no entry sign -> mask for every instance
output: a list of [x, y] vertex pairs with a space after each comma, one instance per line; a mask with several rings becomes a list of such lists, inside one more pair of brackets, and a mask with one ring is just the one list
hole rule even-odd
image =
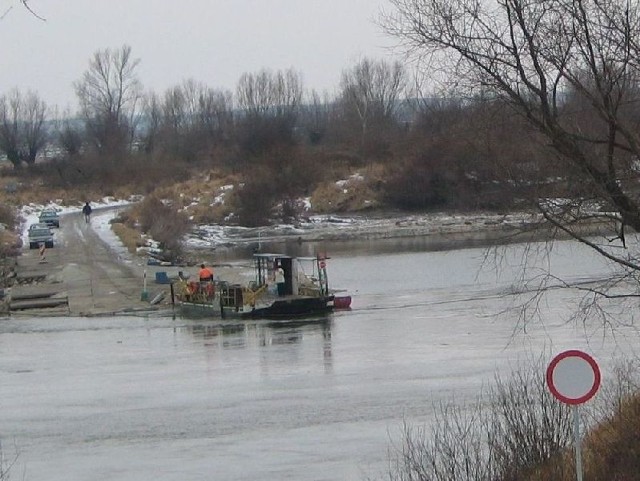
[[582, 404], [592, 398], [600, 387], [601, 376], [599, 368], [595, 360], [587, 354], [578, 350], [569, 350], [556, 355], [548, 366], [546, 374], [547, 383], [552, 394], [561, 402], [572, 405]]

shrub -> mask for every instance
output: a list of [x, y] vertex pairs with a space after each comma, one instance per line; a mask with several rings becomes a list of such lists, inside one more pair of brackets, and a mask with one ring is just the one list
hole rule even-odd
[[18, 225], [18, 216], [17, 211], [13, 207], [6, 205], [0, 205], [0, 224], [4, 224], [9, 230], [14, 230]]
[[178, 261], [183, 255], [183, 237], [192, 227], [191, 222], [185, 214], [180, 212], [170, 204], [165, 203], [156, 197], [151, 196], [123, 213], [118, 217], [117, 221], [131, 228], [136, 227], [159, 243], [165, 259], [172, 261]]
[[234, 190], [230, 200], [232, 207], [235, 207], [235, 212], [241, 224], [246, 226], [253, 227], [268, 224], [275, 201], [277, 197], [277, 186], [272, 179], [266, 168], [258, 168], [249, 175], [243, 184], [241, 184]]
[[448, 166], [436, 165], [432, 162], [427, 162], [421, 159], [416, 159], [400, 165], [390, 166], [387, 175], [385, 186], [385, 200], [393, 207], [411, 210], [434, 209], [450, 207], [454, 207], [456, 194], [459, 189], [459, 181]]
[[442, 405], [437, 408], [436, 418], [430, 429], [413, 427], [404, 423], [401, 444], [391, 459], [389, 477], [391, 481], [413, 480], [418, 481], [516, 481], [525, 480], [541, 466], [545, 464], [554, 475], [546, 479], [560, 480], [564, 474], [566, 463], [558, 462], [560, 456], [571, 445], [572, 433], [570, 410], [555, 400], [546, 387], [542, 363], [538, 362], [530, 367], [515, 371], [511, 381], [506, 382], [498, 376], [494, 387], [489, 388], [477, 402], [469, 406]]
[[17, 256], [22, 243], [20, 236], [16, 231], [20, 222], [16, 209], [10, 206], [4, 205], [0, 205], [0, 224], [5, 225], [0, 228], [0, 258]]
[[128, 226], [123, 223], [115, 221], [116, 222], [112, 221], [111, 228], [116, 235], [127, 249], [131, 253], [135, 253], [138, 247], [142, 246], [142, 239], [140, 233], [135, 229]]
[[339, 184], [335, 182], [325, 183], [316, 188], [312, 195], [311, 200], [314, 212], [325, 213], [359, 211], [379, 207], [378, 194], [375, 189], [378, 182], [376, 178], [368, 179], [370, 177], [352, 176], [346, 180], [341, 181]]
[[[487, 389], [478, 401], [470, 406], [444, 405], [437, 407], [435, 419], [430, 429], [403, 424], [401, 444], [392, 450], [388, 480], [393, 481], [538, 481], [542, 480], [571, 481], [576, 479], [571, 408], [552, 398], [544, 379], [545, 366], [539, 361], [515, 371], [508, 383], [498, 377], [494, 386]], [[583, 424], [594, 426], [582, 440], [584, 478], [592, 481], [637, 480], [640, 463], [640, 398], [635, 367], [629, 364], [620, 370], [609, 386], [604, 386], [599, 397], [604, 399], [605, 410], [596, 411], [597, 404], [589, 406], [589, 411], [583, 410]], [[607, 416], [598, 424], [593, 422], [594, 413]]]
[[639, 384], [637, 376], [639, 360], [635, 359], [624, 364], [618, 364], [610, 375], [614, 380], [612, 387], [606, 385], [598, 396], [604, 399], [604, 421], [600, 422], [587, 436], [583, 443], [584, 447], [585, 472], [589, 480], [596, 481], [628, 480], [637, 479], [640, 471], [640, 439], [638, 435], [640, 431], [640, 405]]

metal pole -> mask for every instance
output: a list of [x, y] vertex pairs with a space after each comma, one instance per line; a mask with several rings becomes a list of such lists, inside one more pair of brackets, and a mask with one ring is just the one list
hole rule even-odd
[[579, 405], [574, 405], [574, 431], [576, 466], [576, 471], [577, 481], [583, 481], [583, 475], [582, 462], [581, 449], [580, 428], [580, 424]]
[[146, 268], [143, 272], [143, 290], [141, 294], [141, 301], [148, 301], [147, 282], [147, 273]]
[[172, 304], [172, 318], [174, 321], [176, 317], [175, 312], [175, 296], [174, 285], [173, 280], [170, 284], [171, 306]]

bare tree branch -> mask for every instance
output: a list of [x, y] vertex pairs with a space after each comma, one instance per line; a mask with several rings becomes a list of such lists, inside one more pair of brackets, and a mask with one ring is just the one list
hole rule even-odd
[[640, 2], [624, 0], [591, 1], [583, 0], [502, 0], [498, 2], [479, 0], [389, 0], [395, 10], [382, 16], [381, 22], [385, 29], [399, 40], [409, 55], [429, 61], [423, 72], [445, 82], [466, 98], [476, 96], [507, 104], [539, 133], [539, 156], [525, 161], [518, 159], [504, 166], [505, 181], [522, 195], [523, 203], [541, 213], [549, 228], [588, 247], [616, 269], [612, 277], [626, 280], [615, 285], [616, 292], [605, 282], [588, 292], [604, 300], [634, 298], [638, 291], [637, 274], [640, 270], [640, 256], [628, 247], [628, 232], [640, 232], [640, 116], [636, 113], [640, 99]]
[[46, 21], [47, 20], [43, 17], [37, 14], [30, 6], [28, 2], [28, 0], [20, 0], [23, 5], [33, 16], [42, 21]]

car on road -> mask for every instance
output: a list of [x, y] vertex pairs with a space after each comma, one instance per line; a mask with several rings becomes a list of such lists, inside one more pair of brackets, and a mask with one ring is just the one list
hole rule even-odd
[[44, 223], [34, 223], [29, 226], [29, 231], [36, 229], [39, 229], [50, 228], [48, 224]]
[[54, 209], [45, 209], [40, 212], [39, 217], [39, 223], [45, 223], [51, 227], [55, 227], [59, 228], [60, 225], [58, 212]]
[[42, 223], [39, 223], [30, 225], [28, 232], [29, 248], [34, 249], [39, 248], [42, 243], [46, 248], [50, 248], [54, 247], [54, 237], [50, 227], [46, 224]]

